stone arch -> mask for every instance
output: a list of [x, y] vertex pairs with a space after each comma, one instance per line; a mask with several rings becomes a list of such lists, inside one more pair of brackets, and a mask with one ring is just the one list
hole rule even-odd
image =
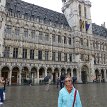
[[96, 69], [95, 72], [95, 79], [96, 81], [100, 81], [100, 74], [98, 69]]
[[27, 29], [29, 28], [29, 25], [26, 23], [25, 22], [24, 28]]
[[63, 66], [63, 68], [61, 68], [61, 74], [66, 74], [66, 70]]
[[71, 76], [72, 78], [71, 72], [71, 68], [68, 68], [67, 70], [67, 74]]
[[52, 68], [50, 67], [47, 68], [47, 73], [53, 74], [52, 73]]
[[35, 67], [33, 67], [31, 68], [30, 77], [32, 81], [32, 84], [35, 84], [35, 78], [37, 78], [37, 68]]
[[61, 76], [59, 74], [59, 68], [56, 68], [55, 67], [54, 72], [57, 73], [57, 77]]
[[39, 78], [44, 78], [45, 74], [45, 68], [43, 67], [42, 66], [39, 70]]
[[49, 29], [47, 28], [46, 27], [45, 32], [49, 33]]
[[83, 65], [81, 69], [81, 79], [83, 83], [87, 83], [88, 81], [88, 76], [89, 68], [85, 65]]
[[5, 66], [1, 68], [1, 76], [4, 77], [5, 80], [9, 78], [9, 74], [10, 70], [8, 66]]
[[34, 24], [31, 26], [34, 31], [36, 28], [36, 26]]
[[73, 77], [77, 77], [77, 69], [75, 67], [73, 70]]
[[52, 34], [56, 34], [56, 31], [54, 30], [53, 29]]
[[30, 76], [29, 78], [29, 70], [27, 66], [23, 66], [22, 69], [21, 74], [22, 84], [26, 84], [27, 80], [29, 80]]
[[19, 75], [18, 77], [19, 71], [20, 73], [19, 67], [15, 66], [12, 68], [12, 70], [11, 83], [12, 84], [17, 84], [18, 82], [18, 81]]

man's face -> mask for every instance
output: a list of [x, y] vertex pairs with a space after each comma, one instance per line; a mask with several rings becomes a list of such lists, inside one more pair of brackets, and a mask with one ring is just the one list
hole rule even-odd
[[68, 76], [65, 80], [65, 84], [66, 86], [70, 86], [72, 83], [70, 76], [69, 78]]

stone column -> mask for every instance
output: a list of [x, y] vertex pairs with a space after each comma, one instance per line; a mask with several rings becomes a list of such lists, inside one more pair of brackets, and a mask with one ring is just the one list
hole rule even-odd
[[39, 69], [37, 69], [37, 84], [39, 84]]
[[20, 47], [18, 53], [18, 58], [22, 58], [22, 47]]
[[19, 75], [19, 85], [21, 85], [21, 76], [22, 70], [20, 70]]
[[81, 76], [81, 69], [77, 69], [77, 82], [82, 83]]
[[105, 82], [107, 82], [107, 70], [105, 71], [106, 77]]
[[12, 68], [9, 73], [9, 85], [11, 85], [12, 73]]
[[45, 75], [44, 75], [46, 78], [47, 74], [47, 67], [45, 70]]
[[73, 69], [71, 69], [71, 77], [73, 77]]
[[27, 59], [30, 59], [30, 49], [27, 49]]
[[38, 51], [39, 50], [35, 49], [34, 54], [34, 59], [38, 59]]
[[13, 58], [13, 49], [14, 48], [10, 47], [10, 56], [9, 54], [10, 58]]
[[107, 79], [106, 76], [107, 78], [106, 74], [106, 70], [104, 70], [104, 79], [106, 83]]

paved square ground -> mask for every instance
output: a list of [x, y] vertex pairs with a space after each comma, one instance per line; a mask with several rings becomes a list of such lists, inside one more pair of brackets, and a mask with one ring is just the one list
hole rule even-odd
[[[11, 86], [7, 87], [6, 92], [6, 100], [2, 106], [0, 106], [1, 107], [57, 107], [57, 102], [59, 89], [57, 89], [55, 85], [51, 85], [49, 91], [45, 91], [45, 86], [43, 85], [39, 85], [41, 86]], [[84, 107], [107, 107], [107, 85], [106, 83], [102, 84], [98, 83], [96, 84], [78, 84], [77, 83], [76, 88], [79, 90], [83, 106]]]

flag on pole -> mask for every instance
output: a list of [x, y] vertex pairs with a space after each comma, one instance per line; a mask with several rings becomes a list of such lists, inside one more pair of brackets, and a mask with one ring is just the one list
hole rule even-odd
[[86, 20], [85, 27], [87, 32], [88, 30], [90, 26], [91, 25], [87, 23], [87, 22]]

